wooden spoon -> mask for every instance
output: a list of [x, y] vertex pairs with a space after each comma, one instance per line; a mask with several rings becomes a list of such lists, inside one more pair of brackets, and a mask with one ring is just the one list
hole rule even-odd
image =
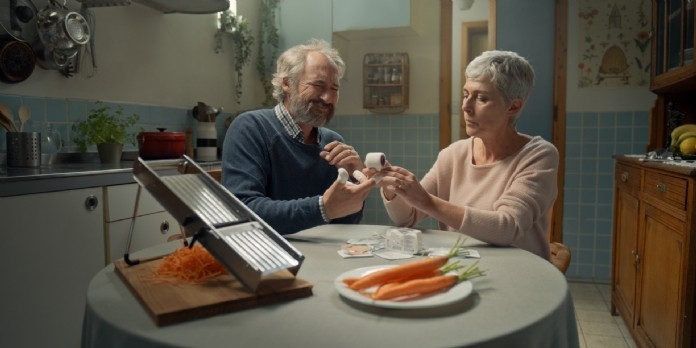
[[0, 124], [9, 132], [17, 132], [16, 126], [14, 124], [10, 118], [5, 114], [3, 110], [0, 110]]
[[12, 129], [11, 131], [13, 132], [17, 132], [18, 130], [14, 122], [14, 117], [12, 112], [10, 108], [6, 105], [2, 103], [0, 103], [0, 112], [1, 116]]
[[26, 122], [30, 119], [31, 115], [30, 109], [27, 106], [23, 105], [20, 107], [18, 111], [20, 123], [20, 127], [18, 131], [23, 132]]
[[9, 119], [2, 113], [0, 113], [0, 125], [8, 131], [6, 132], [13, 132], [13, 130], [12, 126], [9, 122]]

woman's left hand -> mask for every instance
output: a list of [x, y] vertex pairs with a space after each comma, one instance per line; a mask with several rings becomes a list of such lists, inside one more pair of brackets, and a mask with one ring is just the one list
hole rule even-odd
[[367, 176], [379, 175], [382, 179], [377, 184], [387, 192], [395, 194], [401, 197], [416, 208], [421, 206], [430, 200], [430, 196], [420, 183], [415, 174], [402, 167], [387, 165], [380, 171]]

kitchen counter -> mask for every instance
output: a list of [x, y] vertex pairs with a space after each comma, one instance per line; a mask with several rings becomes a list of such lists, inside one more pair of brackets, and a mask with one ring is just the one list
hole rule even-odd
[[[5, 197], [85, 188], [125, 184], [135, 182], [132, 171], [135, 155], [124, 153], [124, 161], [112, 164], [100, 164], [97, 154], [88, 153], [88, 155], [64, 154], [57, 160], [58, 164], [47, 164], [37, 168], [21, 168], [7, 167], [4, 163], [0, 168], [0, 197]], [[209, 170], [220, 166], [220, 161], [212, 161], [208, 162], [197, 162], [202, 168]]]
[[661, 169], [673, 173], [691, 176], [696, 176], [696, 161], [692, 160], [683, 160], [661, 159], [646, 159], [644, 155], [625, 154], [627, 155], [614, 155], [613, 159], [623, 159], [632, 163], [641, 165], [647, 167]]

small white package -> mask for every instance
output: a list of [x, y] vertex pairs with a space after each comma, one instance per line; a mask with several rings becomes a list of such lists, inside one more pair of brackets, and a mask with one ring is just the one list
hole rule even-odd
[[411, 254], [418, 254], [422, 249], [422, 232], [419, 230], [407, 228], [390, 228], [386, 230], [384, 237], [385, 239], [385, 249], [399, 251]]

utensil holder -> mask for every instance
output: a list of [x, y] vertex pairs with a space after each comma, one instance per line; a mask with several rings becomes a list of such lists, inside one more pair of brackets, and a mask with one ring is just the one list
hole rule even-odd
[[39, 167], [41, 164], [41, 132], [9, 132], [6, 134], [7, 156], [7, 167]]

